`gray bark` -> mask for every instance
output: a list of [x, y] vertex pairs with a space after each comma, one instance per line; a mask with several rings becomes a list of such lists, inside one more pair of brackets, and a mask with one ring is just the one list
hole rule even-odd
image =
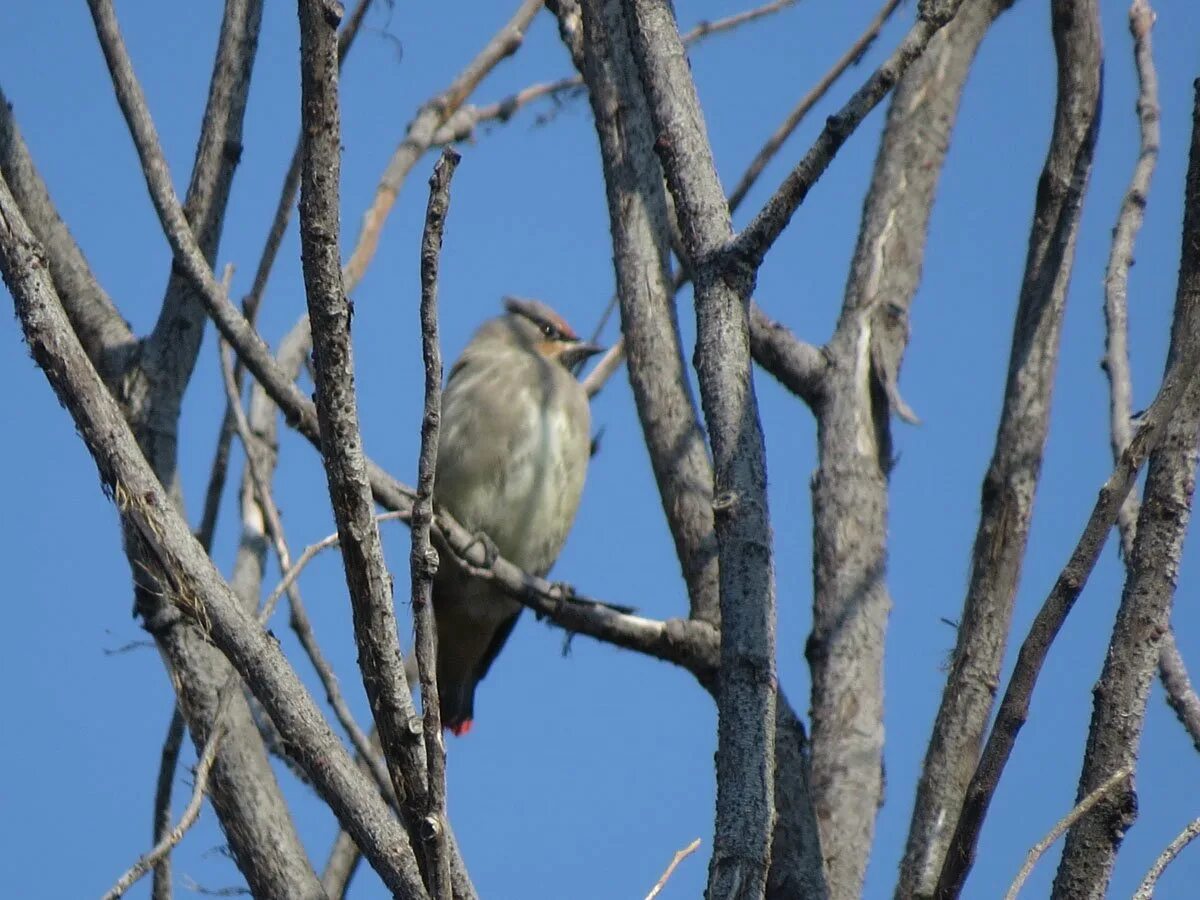
[[[234, 174], [242, 152], [242, 129], [262, 15], [262, 0], [227, 0], [191, 179], [183, 206], [185, 218], [210, 269], [215, 262]], [[206, 313], [194, 287], [184, 274], [172, 267], [157, 321], [151, 334], [143, 341], [136, 366], [126, 378], [121, 391], [131, 410], [135, 432], [150, 462], [164, 484], [170, 485], [175, 476], [180, 408], [203, 338]]]
[[982, 737], [991, 714], [1027, 542], [1049, 421], [1062, 320], [1083, 198], [1088, 181], [1100, 108], [1100, 46], [1095, 4], [1056, 4], [1053, 17], [1059, 76], [1058, 101], [1048, 157], [1039, 183], [1025, 271], [1017, 311], [1004, 399], [993, 456], [983, 482], [980, 522], [972, 554], [971, 574], [950, 671], [922, 772], [900, 885], [911, 887], [914, 896], [928, 896], [936, 884], [979, 754]]
[[136, 348], [136, 339], [114, 304], [97, 280], [82, 252], [58, 214], [44, 182], [36, 169], [21, 135], [8, 100], [0, 89], [0, 171], [7, 182], [31, 230], [45, 251], [52, 279], [70, 322], [89, 356], [110, 387], [125, 369]]
[[716, 174], [696, 93], [671, 8], [660, 0], [627, 0], [626, 9], [643, 88], [658, 136], [655, 145], [674, 200], [686, 254], [693, 266], [698, 334], [695, 361], [714, 460], [714, 513], [720, 570], [721, 664], [718, 679], [717, 813], [707, 895], [711, 898], [760, 897], [765, 893], [774, 818], [774, 757], [776, 700], [775, 591], [771, 532], [767, 505], [765, 454], [750, 360], [748, 310], [755, 272], [734, 263], [723, 251], [733, 235], [726, 200]]
[[[237, 862], [254, 891], [265, 896], [320, 896], [319, 883], [302, 847], [244, 700], [239, 697], [230, 705], [229, 722], [213, 771], [211, 796]], [[228, 0], [189, 198], [191, 213], [212, 254], [215, 250], [238, 151], [242, 120], [261, 13], [261, 3]], [[179, 280], [172, 278], [163, 307], [163, 334], [146, 342], [133, 367], [118, 387], [139, 442], [161, 484], [171, 487], [172, 502], [181, 503], [175, 480], [175, 454], [179, 407], [200, 341], [199, 311]], [[182, 617], [163, 594], [145, 588], [145, 572], [154, 567], [144, 539], [126, 527], [126, 543], [134, 574], [136, 605], [182, 691], [180, 705], [198, 752], [213, 729], [219, 694], [230, 669], [200, 631]], [[153, 125], [130, 66], [110, 3], [95, 0], [89, 5], [121, 105], [132, 130], [153, 134]], [[183, 333], [173, 328], [183, 320], [197, 321], [193, 333], [178, 349], [165, 346]], [[164, 162], [157, 174], [168, 180]], [[180, 227], [191, 227], [185, 217]]]
[[359, 429], [350, 329], [352, 313], [343, 287], [339, 240], [340, 115], [337, 98], [337, 23], [323, 0], [300, 0], [300, 15], [304, 161], [301, 184], [300, 215], [303, 270], [314, 351], [317, 415], [322, 436], [321, 449], [350, 598], [361, 674], [399, 803], [408, 824], [419, 822], [428, 792], [422, 731], [408, 686], [399, 645], [391, 581], [383, 556]]
[[653, 153], [654, 132], [637, 74], [620, 0], [583, 3], [584, 72], [598, 133], [605, 176], [624, 343], [631, 387], [662, 503], [688, 589], [692, 617], [715, 624], [719, 616], [717, 559], [712, 507], [712, 469], [683, 360], [670, 267], [670, 223], [661, 167]]
[[1005, 4], [966, 3], [945, 28], [932, 34], [922, 56], [907, 65], [892, 101], [863, 216], [839, 324], [824, 352], [829, 362], [818, 412], [819, 468], [813, 483], [814, 535], [814, 626], [806, 651], [812, 672], [813, 786], [833, 897], [853, 898], [861, 893], [877, 812], [883, 801], [883, 653], [891, 600], [886, 585], [887, 483], [892, 461], [890, 415], [916, 420], [898, 390], [899, 370], [908, 339], [908, 312], [919, 282], [930, 213], [966, 73], [986, 27]]
[[[370, 782], [360, 774], [274, 641], [239, 603], [198, 543], [143, 457], [124, 418], [76, 339], [40, 261], [43, 254], [24, 222], [5, 184], [0, 180], [0, 271], [14, 298], [29, 348], [74, 421], [99, 469], [102, 484], [115, 501], [125, 527], [143, 543], [142, 556], [153, 567], [145, 573], [172, 602], [171, 612], [189, 616], [185, 627], [202, 627], [216, 649], [230, 660], [263, 705], [319, 793], [351, 833], [388, 886], [401, 896], [425, 897], [406, 836]], [[309, 885], [297, 878], [290, 882], [290, 896], [323, 896], [315, 876]]]
[[[1163, 441], [1151, 455], [1144, 494], [1122, 596], [1101, 677], [1093, 691], [1094, 705], [1078, 792], [1082, 798], [1118, 769], [1136, 766], [1147, 701], [1169, 620], [1195, 487], [1200, 421], [1200, 379], [1193, 379], [1174, 415], [1168, 420]], [[1112, 870], [1124, 834], [1137, 818], [1137, 804], [1131, 778], [1109, 793], [1069, 831], [1052, 896], [1056, 898], [1104, 898]], [[1183, 236], [1176, 311], [1167, 363], [1168, 371], [1200, 338], [1200, 89], [1197, 85], [1184, 211]]]

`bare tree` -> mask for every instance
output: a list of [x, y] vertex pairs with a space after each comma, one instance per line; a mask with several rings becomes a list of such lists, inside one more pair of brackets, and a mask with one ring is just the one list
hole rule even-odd
[[[124, 319], [62, 220], [5, 98], [0, 94], [0, 267], [28, 347], [93, 458], [119, 519], [137, 617], [159, 652], [176, 696], [154, 795], [153, 839], [107, 893], [116, 898], [150, 872], [156, 900], [172, 897], [171, 856], [208, 798], [250, 893], [262, 897], [343, 897], [363, 860], [395, 897], [472, 898], [477, 894], [446, 803], [455, 772], [440, 730], [430, 586], [440, 551], [477, 578], [487, 579], [558, 629], [674, 665], [716, 704], [714, 813], [706, 892], [709, 898], [861, 897], [884, 798], [884, 657], [892, 599], [887, 576], [895, 421], [919, 422], [899, 388], [939, 185], [976, 53], [1014, 0], [921, 0], [913, 11], [887, 0], [770, 135], [728, 194], [689, 53], [705, 37], [800, 15], [782, 0], [682, 30], [668, 0], [547, 0], [526, 0], [456, 76], [417, 109], [387, 163], [350, 249], [343, 246], [341, 68], [373, 4], [298, 0], [300, 132], [250, 290], [238, 308], [216, 266], [242, 145], [263, 15], [262, 0], [226, 0], [191, 178], [181, 200], [111, 0], [88, 0], [95, 34], [172, 262], [154, 327], [142, 337]], [[1104, 301], [1113, 467], [1061, 572], [1025, 635], [1012, 631], [1053, 415], [1065, 313], [1097, 147], [1104, 83], [1099, 3], [1051, 0], [1048, 20], [1057, 66], [1053, 120], [1013, 309], [1008, 367], [953, 652], [917, 779], [896, 897], [958, 897], [983, 844], [980, 833], [1049, 653], [1117, 525], [1127, 577], [1098, 674], [1089, 735], [1075, 735], [1081, 769], [1075, 806], [1031, 853], [1009, 893], [1015, 895], [1056, 836], [1067, 835], [1053, 895], [1106, 897], [1123, 835], [1135, 823], [1141, 734], [1156, 673], [1191, 741], [1200, 747], [1200, 707], [1169, 624], [1200, 453], [1200, 81], [1185, 186], [1179, 278], [1165, 372], [1152, 405], [1132, 418], [1128, 275], [1161, 140], [1149, 4], [1136, 0], [1129, 12], [1138, 89], [1139, 158], [1114, 233]], [[621, 336], [584, 381], [594, 397], [624, 364], [659, 503], [670, 535], [685, 597], [671, 619], [642, 615], [644, 586], [634, 577], [612, 598], [523, 571], [438, 506], [433, 492], [442, 370], [438, 307], [443, 241], [453, 241], [455, 148], [519, 118], [537, 102], [587, 95], [613, 247], [579, 249], [610, 260]], [[353, 306], [409, 173], [433, 170], [410, 294], [417, 295], [402, 352], [424, 360], [417, 487], [406, 486], [366, 453]], [[826, 338], [807, 342], [769, 316], [788, 300], [755, 296], [766, 266], [792, 252], [787, 236], [821, 224], [795, 219], [842, 149], [886, 100], [888, 105], [837, 318]], [[807, 724], [779, 675], [800, 636], [779, 631], [777, 562], [792, 553], [775, 538], [768, 482], [772, 422], [759, 403], [765, 371], [817, 427], [812, 482], [812, 622], [804, 653], [812, 679]], [[223, 413], [196, 531], [188, 527], [179, 455], [184, 404], [210, 320], [218, 337]], [[290, 459], [281, 449], [279, 421], [319, 454], [336, 534], [293, 553], [273, 481]], [[362, 690], [329, 662], [299, 588], [310, 560], [338, 546]], [[470, 98], [540, 19], [552, 20], [575, 71], [479, 106]], [[273, 354], [256, 325], [296, 199], [306, 310]], [[236, 438], [246, 460], [238, 491], [241, 537], [228, 579], [214, 542]], [[794, 152], [773, 191], [758, 184], [792, 135], [849, 71], [855, 79], [804, 152]], [[323, 872], [309, 856], [295, 798], [311, 791], [340, 829]], [[286, 596], [291, 628], [324, 696], [322, 704], [270, 628], [272, 614]], [[409, 580], [388, 562], [380, 522], [400, 518], [412, 527]], [[199, 758], [188, 804], [176, 821], [171, 796], [185, 731]], [[1196, 831], [1189, 825], [1145, 877], [1151, 886]], [[693, 841], [647, 889], [657, 897], [697, 845]], [[413, 666], [403, 662], [404, 607], [412, 608]], [[693, 297], [695, 345], [688, 362], [686, 286]], [[734, 216], [759, 192], [764, 195], [740, 230]], [[268, 554], [276, 557], [282, 581], [267, 588]], [[1010, 642], [1021, 647], [1011, 673], [1004, 668]], [[871, 70], [854, 68], [885, 42]], [[312, 397], [300, 386], [311, 355]], [[373, 721], [355, 719], [360, 694]]]

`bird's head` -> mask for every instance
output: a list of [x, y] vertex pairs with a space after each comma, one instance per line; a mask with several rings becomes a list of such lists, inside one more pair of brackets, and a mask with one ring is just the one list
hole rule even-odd
[[535, 300], [512, 297], [506, 297], [503, 303], [508, 314], [503, 318], [512, 337], [522, 346], [552, 362], [557, 362], [569, 371], [595, 354], [602, 352], [603, 348], [591, 342], [582, 340], [560, 315], [545, 304]]

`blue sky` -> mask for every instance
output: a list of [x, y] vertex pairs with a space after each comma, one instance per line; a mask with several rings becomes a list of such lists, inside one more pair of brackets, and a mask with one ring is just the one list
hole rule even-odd
[[[889, 583], [894, 598], [887, 653], [887, 801], [880, 815], [865, 896], [889, 897], [911, 810], [912, 790], [941, 686], [965, 587], [982, 475], [991, 451], [1034, 195], [1052, 119], [1054, 71], [1046, 2], [1020, 0], [987, 37], [969, 83], [939, 194], [901, 387], [924, 424], [895, 426]], [[9, 574], [7, 623], [0, 637], [0, 674], [10, 686], [8, 739], [0, 744], [0, 880], [10, 897], [98, 896], [147, 847], [154, 779], [172, 700], [155, 651], [107, 652], [145, 637], [130, 616], [129, 578], [112, 507], [103, 497], [89, 456], [28, 355], [13, 317], [0, 332], [0, 380], [9, 385], [12, 438], [0, 447], [11, 509], [0, 525]], [[678, 868], [663, 897], [700, 895], [712, 830], [715, 707], [682, 671], [578, 637], [564, 659], [562, 634], [526, 617], [478, 694], [476, 729], [449, 747], [451, 817], [482, 896], [643, 897], [677, 849], [702, 836], [701, 851]], [[463, 148], [447, 230], [441, 295], [444, 350], [451, 359], [507, 292], [546, 298], [582, 331], [591, 328], [612, 291], [611, 248], [595, 138], [586, 101], [574, 100], [538, 126], [539, 106]], [[108, 292], [140, 334], [151, 327], [171, 264], [83, 4], [48, 3], [0, 6], [0, 80], [55, 200]], [[1135, 86], [1124, 2], [1105, 2], [1105, 113], [1068, 304], [1051, 433], [1014, 623], [1021, 636], [1077, 538], [1109, 463], [1101, 283], [1112, 223], [1136, 154]], [[1052, 652], [981, 842], [967, 897], [1001, 895], [1028, 849], [1073, 802], [1091, 700], [1123, 579], [1112, 542]], [[452, 26], [414, 3], [373, 11], [343, 74], [343, 239], [348, 248], [387, 158], [419, 104], [444, 87], [516, 6], [474, 1]], [[683, 614], [687, 603], [624, 377], [619, 376], [594, 404], [594, 422], [606, 429], [575, 528], [554, 575], [656, 618]], [[868, 23], [875, 3], [808, 3], [698, 47], [691, 56], [721, 177], [730, 186], [783, 115]], [[412, 173], [354, 302], [358, 381], [366, 449], [393, 473], [413, 480], [421, 388], [417, 263], [430, 157]], [[1157, 3], [1163, 147], [1130, 287], [1135, 405], [1146, 406], [1159, 382], [1173, 301], [1200, 8], [1187, 0]], [[836, 318], [883, 114], [881, 105], [841, 152], [761, 269], [756, 296], [765, 310], [814, 343], [826, 339]], [[246, 140], [218, 261], [235, 263], [234, 295], [247, 291], [299, 125], [296, 5], [268, 1], [244, 136]], [[757, 383], [765, 426], [778, 574], [780, 678], [798, 712], [807, 710], [808, 677], [803, 657], [811, 606], [810, 474], [816, 466], [810, 413], [760, 372]], [[187, 185], [221, 5], [121, 0], [117, 9], [180, 193]], [[1138, 778], [1141, 814], [1120, 855], [1112, 896], [1128, 896], [1160, 848], [1200, 810], [1200, 760], [1154, 688]], [[329, 553], [310, 566], [302, 583], [318, 633], [362, 722], [366, 721], [339, 558]], [[195, 522], [223, 405], [211, 332], [185, 402], [180, 461], [191, 521]], [[285, 434], [276, 491], [295, 552], [333, 529], [320, 462], [304, 441]], [[737, 217], [744, 224], [834, 111], [901, 37], [914, 13], [910, 3], [777, 158]], [[571, 70], [549, 15], [539, 16], [518, 56], [502, 65], [475, 96], [482, 103]], [[176, 852], [176, 873], [212, 889], [241, 883], [210, 809]], [[260, 323], [274, 344], [305, 306], [294, 226], [270, 283]], [[1174, 620], [1183, 656], [1200, 672], [1197, 550], [1187, 550]], [[315, 864], [322, 865], [336, 828], [331, 815], [286, 774], [281, 776]], [[1160, 898], [1186, 897], [1200, 875], [1200, 851], [1189, 850], [1161, 882]], [[238, 532], [235, 504], [226, 502], [219, 528], [216, 560], [228, 572]], [[679, 4], [684, 27], [745, 8], [729, 1]], [[406, 566], [408, 531], [392, 523], [383, 533], [390, 565]], [[1027, 895], [1045, 894], [1058, 851], [1034, 873]], [[383, 897], [383, 887], [364, 866], [352, 896]], [[315, 680], [280, 621], [275, 630], [310, 684]], [[689, 343], [695, 326], [687, 293], [679, 316]], [[176, 811], [191, 780], [180, 771]]]

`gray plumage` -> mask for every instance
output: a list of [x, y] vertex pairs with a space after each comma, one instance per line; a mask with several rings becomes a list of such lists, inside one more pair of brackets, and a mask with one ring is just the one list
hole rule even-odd
[[[506, 314], [487, 322], [478, 330], [450, 372], [442, 402], [442, 423], [433, 500], [471, 531], [488, 535], [500, 555], [539, 577], [548, 572], [562, 548], [579, 506], [590, 450], [590, 418], [587, 395], [570, 368], [600, 349], [578, 338], [558, 315], [540, 302], [509, 299]], [[437, 668], [442, 724], [458, 735], [470, 729], [476, 684], [485, 676], [515, 624], [522, 607], [492, 583], [468, 577], [445, 551], [432, 589], [438, 636]]]

